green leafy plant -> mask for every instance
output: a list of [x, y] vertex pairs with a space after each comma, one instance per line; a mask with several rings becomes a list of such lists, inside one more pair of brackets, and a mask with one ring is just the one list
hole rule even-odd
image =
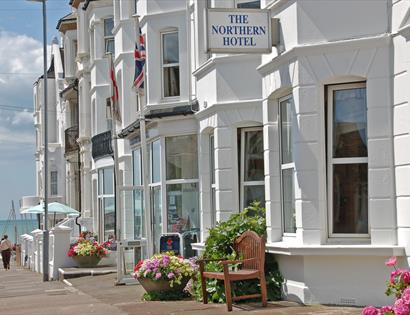
[[[233, 247], [235, 239], [246, 231], [251, 230], [262, 236], [266, 234], [266, 227], [265, 210], [260, 203], [256, 201], [252, 203], [240, 213], [231, 215], [227, 221], [218, 223], [215, 227], [209, 230], [209, 236], [206, 241], [203, 256], [204, 259], [227, 259], [231, 260], [239, 258], [235, 252]], [[277, 300], [281, 298], [281, 290], [283, 279], [279, 271], [277, 263], [274, 259], [273, 255], [268, 254], [265, 260], [265, 273], [269, 300]], [[214, 279], [207, 279], [207, 290], [209, 294], [209, 300], [216, 303], [221, 303], [225, 302], [225, 294], [223, 281]], [[232, 288], [233, 294], [237, 296], [251, 294], [260, 292], [259, 283], [256, 279], [246, 281], [233, 282]], [[206, 265], [206, 271], [222, 271], [222, 266], [218, 263], [211, 262]], [[202, 299], [202, 294], [199, 276], [194, 287], [197, 300]]]

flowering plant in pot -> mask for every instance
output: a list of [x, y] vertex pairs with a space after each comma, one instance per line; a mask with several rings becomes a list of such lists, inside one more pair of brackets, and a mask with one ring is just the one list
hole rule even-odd
[[71, 245], [67, 253], [67, 256], [72, 257], [80, 267], [95, 267], [100, 261], [104, 257], [108, 255], [108, 247], [110, 246], [110, 242], [106, 242], [102, 244], [100, 244], [96, 241], [88, 239], [83, 238], [79, 238], [75, 243]]
[[136, 266], [135, 266], [133, 275], [141, 284], [148, 293], [153, 292], [178, 291], [182, 292], [188, 282], [197, 272], [197, 266], [195, 263], [194, 259], [184, 259], [183, 257], [177, 256], [170, 252], [167, 253], [157, 254], [148, 259], [140, 260]]
[[397, 257], [392, 257], [385, 262], [385, 266], [393, 267], [393, 271], [391, 271], [389, 280], [387, 283], [386, 295], [390, 296], [394, 294], [395, 300], [393, 305], [383, 306], [379, 309], [373, 306], [367, 306], [363, 309], [362, 314], [365, 315], [410, 315], [410, 268], [404, 269], [400, 269], [396, 267], [397, 263]]

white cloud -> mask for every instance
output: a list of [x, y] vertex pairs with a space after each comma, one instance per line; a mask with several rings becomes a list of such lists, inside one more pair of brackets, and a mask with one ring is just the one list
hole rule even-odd
[[[2, 104], [19, 106], [32, 108], [32, 89], [34, 81], [42, 74], [43, 64], [43, 47], [41, 42], [26, 35], [17, 34], [1, 30], [0, 31], [0, 92]], [[48, 47], [48, 52], [50, 51], [50, 47]]]
[[7, 148], [8, 150], [13, 149], [19, 149], [20, 145], [24, 144], [27, 145], [35, 145], [35, 133], [30, 130], [14, 130], [0, 126], [0, 145], [2, 150]]
[[13, 117], [11, 123], [12, 125], [27, 124], [33, 125], [33, 115], [32, 113], [27, 111], [22, 111], [24, 112], [16, 112]]

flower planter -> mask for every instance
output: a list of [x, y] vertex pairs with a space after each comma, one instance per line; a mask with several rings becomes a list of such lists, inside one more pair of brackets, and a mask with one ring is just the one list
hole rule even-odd
[[99, 256], [86, 256], [74, 255], [76, 256], [71, 256], [80, 268], [93, 268], [97, 266], [101, 259], [101, 257]]
[[178, 284], [174, 282], [173, 287], [170, 286], [170, 281], [162, 279], [160, 280], [154, 280], [147, 278], [139, 278], [138, 280], [142, 286], [148, 293], [155, 292], [162, 292], [173, 291], [182, 292], [190, 279], [189, 277], [185, 277], [181, 279], [181, 284]]

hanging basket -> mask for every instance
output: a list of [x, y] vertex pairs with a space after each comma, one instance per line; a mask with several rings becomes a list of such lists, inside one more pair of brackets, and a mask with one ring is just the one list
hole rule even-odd
[[72, 256], [73, 260], [77, 263], [78, 267], [83, 268], [92, 268], [96, 267], [101, 260], [102, 258], [99, 256], [84, 256], [74, 255], [76, 256]]

